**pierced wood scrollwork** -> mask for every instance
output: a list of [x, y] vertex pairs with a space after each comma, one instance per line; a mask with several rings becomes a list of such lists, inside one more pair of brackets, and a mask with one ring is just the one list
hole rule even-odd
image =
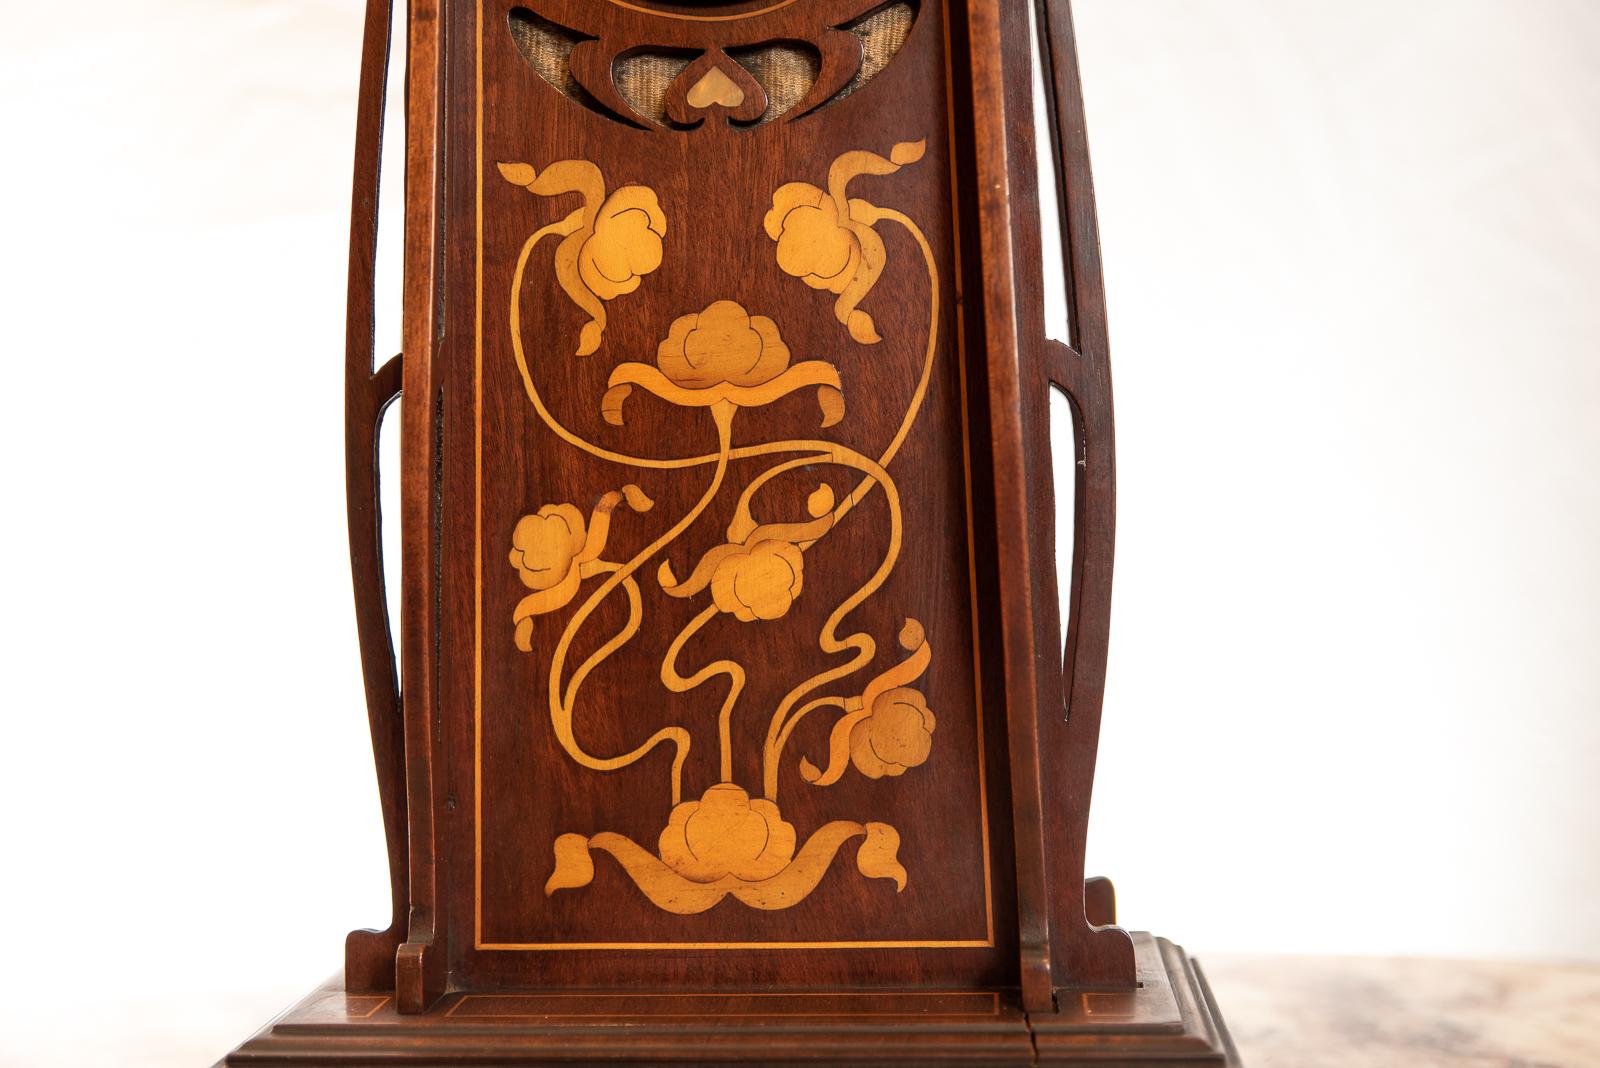
[[907, 40], [918, 15], [917, 0], [811, 0], [807, 4], [771, 3], [714, 14], [696, 14], [624, 0], [530, 0], [510, 11], [507, 25], [515, 46], [539, 76], [570, 99], [605, 117], [644, 129], [692, 130], [713, 127], [751, 128], [775, 121], [795, 121], [856, 92], [886, 68]]

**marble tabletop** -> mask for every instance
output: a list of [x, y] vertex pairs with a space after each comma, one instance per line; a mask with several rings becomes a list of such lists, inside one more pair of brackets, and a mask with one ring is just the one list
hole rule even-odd
[[1201, 954], [1199, 959], [1238, 1047], [1244, 1068], [1600, 1068], [1600, 966], [1354, 957], [1235, 956]]

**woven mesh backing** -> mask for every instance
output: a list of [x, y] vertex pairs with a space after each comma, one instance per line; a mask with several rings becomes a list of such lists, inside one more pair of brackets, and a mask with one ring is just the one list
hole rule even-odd
[[622, 57], [616, 63], [613, 74], [618, 91], [635, 109], [639, 114], [656, 123], [665, 123], [665, 104], [668, 88], [692, 60], [693, 56], [643, 52]]
[[853, 93], [883, 70], [905, 43], [915, 17], [915, 10], [911, 2], [900, 1], [892, 4], [846, 28], [862, 40], [864, 54], [862, 67], [835, 99], [841, 99]]
[[541, 77], [570, 97], [581, 99], [586, 95], [573, 77], [568, 60], [573, 49], [582, 37], [520, 7], [512, 10], [509, 17], [509, 27], [513, 40], [521, 54]]
[[730, 50], [729, 55], [748, 71], [767, 93], [769, 106], [757, 124], [772, 121], [794, 108], [814, 85], [820, 72], [820, 59], [817, 54], [805, 48], [789, 44], [768, 44], [744, 49]]

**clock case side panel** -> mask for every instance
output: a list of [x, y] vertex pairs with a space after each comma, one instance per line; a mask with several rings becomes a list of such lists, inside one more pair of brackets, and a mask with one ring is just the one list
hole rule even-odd
[[[1134, 940], [1114, 923], [1114, 903], [1096, 909], [1081, 891], [1094, 886], [1098, 898], [1115, 902], [1105, 879], [1087, 880], [1084, 866], [1092, 791], [1099, 741], [1109, 640], [1115, 527], [1115, 441], [1107, 316], [1086, 121], [1070, 0], [1041, 0], [1035, 21], [1057, 174], [1059, 219], [1043, 222], [1059, 226], [1065, 253], [1071, 344], [1044, 338], [1042, 313], [1032, 319], [1042, 357], [1036, 363], [1048, 386], [1031, 391], [1029, 453], [1038, 466], [1030, 483], [1041, 495], [1030, 512], [1041, 544], [1055, 546], [1054, 463], [1071, 462], [1076, 467], [1071, 561], [1053, 561], [1048, 578], [1068, 567], [1065, 654], [1055, 661], [1063, 610], [1056, 602], [1057, 582], [1046, 582], [1040, 612], [1044, 653], [1038, 659], [1041, 685], [1050, 696], [1045, 742], [1058, 772], [1045, 802], [1049, 813], [1052, 885], [1073, 890], [1056, 898], [1064, 938], [1057, 946], [1058, 986], [1127, 988], [1134, 985], [1137, 968]], [[1051, 389], [1063, 392], [1072, 406], [1074, 451], [1070, 458], [1052, 455], [1048, 397]]]
[[409, 901], [406, 939], [395, 956], [395, 989], [398, 1008], [405, 1013], [422, 1013], [443, 994], [447, 980], [448, 897], [441, 892], [442, 818], [447, 818], [447, 796], [439, 790], [437, 771], [441, 766], [439, 663], [442, 482], [444, 302], [443, 177], [444, 70], [441, 29], [446, 0], [408, 0], [406, 95], [406, 161], [401, 452], [402, 541], [401, 670], [405, 746]]
[[404, 937], [408, 896], [403, 715], [394, 638], [386, 602], [379, 486], [378, 432], [385, 412], [400, 394], [403, 358], [397, 354], [378, 362], [375, 337], [376, 258], [383, 123], [387, 107], [386, 91], [394, 3], [390, 0], [368, 0], [359, 77], [349, 252], [345, 374], [346, 495], [354, 600], [366, 702], [387, 851], [391, 896], [391, 920], [385, 930], [355, 930], [346, 937], [344, 974], [346, 989], [355, 994], [393, 990], [395, 954]]
[[[1025, 4], [971, 4], [976, 156], [981, 200], [981, 231], [1001, 597], [1016, 820], [1024, 1002], [1030, 1012], [1047, 1011], [1062, 989], [1127, 989], [1138, 982], [1134, 943], [1099, 902], [1110, 897], [1105, 881], [1094, 880], [1095, 902], [1085, 890], [1084, 858], [1106, 665], [1115, 520], [1114, 432], [1106, 318], [1092, 183], [1070, 5], [1066, 0], [1037, 0], [1031, 21]], [[1059, 224], [1066, 271], [1071, 343], [1045, 336], [1041, 227]], [[1076, 465], [1073, 557], [1056, 561], [1055, 462]], [[1036, 151], [1052, 152], [1059, 177], [1060, 219], [1040, 219]], [[1057, 389], [1070, 401], [1075, 456], [1052, 456], [1049, 399]], [[1036, 146], [1031, 77], [1033, 62], [1041, 62], [1050, 143]], [[1066, 568], [1067, 628], [1063, 657], [1057, 572]]]

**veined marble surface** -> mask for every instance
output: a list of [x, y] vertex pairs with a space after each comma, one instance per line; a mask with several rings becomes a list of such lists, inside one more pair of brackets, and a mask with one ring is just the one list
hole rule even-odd
[[1199, 959], [1247, 1068], [1600, 1068], [1600, 966], [1384, 958], [1202, 955]]

